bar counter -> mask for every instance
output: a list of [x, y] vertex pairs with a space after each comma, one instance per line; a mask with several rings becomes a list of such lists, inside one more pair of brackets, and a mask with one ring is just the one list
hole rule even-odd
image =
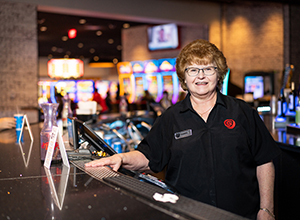
[[28, 131], [25, 126], [24, 135], [24, 141], [20, 143], [16, 143], [16, 130], [8, 130], [0, 132], [0, 218], [13, 220], [18, 219], [98, 219], [102, 220], [119, 219], [158, 219], [162, 220], [177, 219], [206, 219], [239, 220], [246, 219], [236, 215], [222, 210], [187, 198], [179, 195], [179, 200], [175, 203], [164, 203], [154, 200], [152, 196], [147, 197], [146, 193], [151, 195], [154, 192], [164, 193], [161, 188], [145, 183], [139, 181], [135, 184], [146, 184], [142, 190], [136, 189], [130, 191], [130, 186], [122, 188], [122, 185], [115, 185], [112, 177], [110, 181], [103, 181], [94, 178], [82, 169], [78, 169], [72, 162], [69, 168], [60, 163], [51, 165], [50, 170], [45, 169], [40, 159], [40, 130], [41, 124], [30, 125], [34, 139], [32, 143]]
[[300, 147], [300, 127], [296, 129], [289, 129], [290, 126], [294, 126], [294, 122], [286, 123], [282, 122], [282, 124], [278, 123], [275, 116], [269, 115], [260, 115], [270, 132], [274, 139], [277, 143], [281, 150], [281, 155], [277, 157], [274, 161], [275, 169], [275, 211], [276, 220], [280, 220], [299, 219], [299, 214], [298, 210], [300, 206]]

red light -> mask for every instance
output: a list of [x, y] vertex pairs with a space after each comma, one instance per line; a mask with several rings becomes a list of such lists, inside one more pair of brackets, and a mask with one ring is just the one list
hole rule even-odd
[[77, 35], [77, 30], [75, 29], [71, 29], [68, 31], [68, 35], [69, 39], [72, 39], [76, 37]]

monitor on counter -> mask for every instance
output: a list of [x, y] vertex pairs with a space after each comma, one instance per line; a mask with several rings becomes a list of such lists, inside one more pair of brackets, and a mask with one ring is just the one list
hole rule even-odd
[[274, 94], [274, 77], [273, 73], [265, 72], [253, 72], [245, 74], [244, 79], [244, 93], [253, 93], [253, 98], [256, 99], [261, 98], [266, 95], [270, 95]]
[[75, 123], [79, 120], [74, 117], [69, 117], [67, 118], [68, 130], [68, 137], [70, 146], [71, 146], [75, 149], [79, 148], [79, 141], [78, 132], [77, 123]]
[[179, 30], [177, 25], [175, 24], [162, 24], [164, 25], [159, 25], [151, 26], [147, 28], [148, 36], [148, 49], [151, 51], [167, 49], [175, 49], [179, 48]]
[[86, 123], [79, 120], [76, 120], [76, 125], [79, 133], [82, 138], [94, 147], [97, 151], [101, 151], [105, 152], [110, 156], [117, 153], [114, 149], [110, 146], [100, 137], [89, 127]]

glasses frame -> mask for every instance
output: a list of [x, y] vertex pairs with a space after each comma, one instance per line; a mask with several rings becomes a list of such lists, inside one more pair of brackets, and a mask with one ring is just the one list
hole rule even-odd
[[[189, 76], [193, 77], [198, 76], [201, 70], [202, 70], [203, 74], [206, 76], [210, 76], [214, 75], [217, 69], [218, 68], [213, 66], [209, 66], [204, 68], [191, 67], [187, 67], [185, 70], [185, 71]], [[191, 68], [199, 70], [198, 71], [196, 75], [190, 75], [188, 72], [189, 68], [190, 70]], [[215, 71], [211, 74], [207, 74], [204, 72], [205, 71], [203, 70], [209, 68], [213, 68], [214, 70]]]

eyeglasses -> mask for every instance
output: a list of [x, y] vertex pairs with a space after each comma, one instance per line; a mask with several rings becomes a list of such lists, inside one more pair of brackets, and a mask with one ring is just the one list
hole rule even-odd
[[207, 67], [201, 69], [196, 67], [189, 67], [185, 69], [185, 71], [188, 75], [193, 77], [198, 75], [201, 70], [202, 70], [205, 76], [210, 76], [214, 74], [216, 69], [218, 68], [216, 67], [211, 66]]

